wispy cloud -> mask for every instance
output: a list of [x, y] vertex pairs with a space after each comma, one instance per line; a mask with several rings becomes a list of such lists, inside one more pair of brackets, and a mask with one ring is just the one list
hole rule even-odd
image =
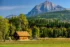
[[19, 8], [29, 8], [31, 6], [0, 6], [0, 10], [11, 10]]

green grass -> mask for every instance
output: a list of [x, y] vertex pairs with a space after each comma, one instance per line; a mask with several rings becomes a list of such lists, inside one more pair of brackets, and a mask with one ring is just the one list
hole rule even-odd
[[70, 39], [42, 39], [44, 40], [31, 41], [20, 41], [8, 42], [0, 42], [0, 47], [70, 47]]
[[0, 45], [0, 47], [70, 47], [70, 44], [16, 44], [14, 45]]

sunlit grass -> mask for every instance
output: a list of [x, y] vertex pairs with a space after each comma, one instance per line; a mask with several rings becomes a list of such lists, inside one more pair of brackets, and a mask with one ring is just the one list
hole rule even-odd
[[44, 39], [46, 40], [42, 40], [30, 41], [20, 41], [8, 42], [0, 42], [0, 47], [70, 47], [70, 39]]

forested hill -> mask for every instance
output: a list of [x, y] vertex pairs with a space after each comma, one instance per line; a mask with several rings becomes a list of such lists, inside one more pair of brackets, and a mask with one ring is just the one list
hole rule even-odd
[[34, 19], [38, 18], [42, 18], [51, 19], [55, 19], [64, 20], [68, 20], [69, 22], [70, 18], [70, 10], [65, 10], [63, 11], [59, 11], [53, 12], [49, 12], [41, 14], [34, 16], [29, 17], [32, 18], [36, 18]]

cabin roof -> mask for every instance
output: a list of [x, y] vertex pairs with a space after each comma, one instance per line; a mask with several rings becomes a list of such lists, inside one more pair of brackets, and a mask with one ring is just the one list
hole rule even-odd
[[30, 36], [28, 32], [26, 31], [18, 31], [16, 32], [18, 36]]

